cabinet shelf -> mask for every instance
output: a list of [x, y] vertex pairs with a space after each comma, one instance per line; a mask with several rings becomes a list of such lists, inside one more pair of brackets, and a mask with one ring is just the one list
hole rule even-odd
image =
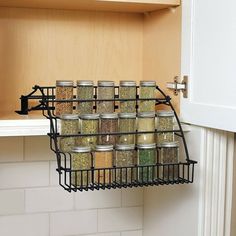
[[0, 7], [7, 7], [28, 8], [55, 9], [78, 10], [100, 11], [121, 12], [133, 12], [138, 13], [149, 12], [157, 10], [164, 9], [169, 7], [180, 6], [180, 0], [96, 0], [38, 0], [14, 0], [8, 1], [10, 0], [2, 0], [0, 3]]

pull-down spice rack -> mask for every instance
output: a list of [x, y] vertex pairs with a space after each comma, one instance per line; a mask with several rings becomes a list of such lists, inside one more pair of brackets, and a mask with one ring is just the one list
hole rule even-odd
[[[194, 183], [194, 167], [197, 162], [189, 159], [189, 154], [184, 134], [178, 117], [171, 102], [171, 98], [164, 93], [158, 86], [156, 87], [159, 97], [151, 99], [140, 99], [138, 95], [138, 85], [136, 88], [137, 94], [136, 99], [120, 99], [118, 95], [119, 93], [119, 86], [115, 86], [115, 95], [114, 99], [105, 100], [97, 99], [97, 86], [94, 86], [94, 109], [96, 112], [96, 103], [99, 101], [115, 101], [115, 112], [119, 109], [118, 101], [136, 101], [136, 113], [138, 110], [138, 101], [155, 100], [157, 109], [159, 105], [168, 106], [174, 113], [177, 124], [177, 128], [174, 130], [156, 131], [141, 132], [137, 131], [133, 132], [122, 132], [110, 133], [109, 135], [133, 134], [158, 133], [173, 132], [179, 139], [182, 143], [184, 158], [182, 155], [180, 162], [168, 164], [157, 163], [153, 165], [136, 165], [129, 167], [94, 168], [79, 170], [72, 170], [72, 157], [71, 153], [65, 153], [60, 151], [59, 146], [59, 138], [64, 137], [100, 136], [105, 133], [87, 134], [61, 135], [58, 129], [58, 125], [60, 118], [55, 115], [55, 102], [73, 102], [74, 106], [78, 102], [92, 101], [88, 100], [76, 99], [75, 97], [71, 100], [56, 100], [55, 95], [56, 86], [44, 87], [35, 85], [32, 92], [25, 96], [21, 95], [21, 110], [16, 112], [21, 115], [26, 115], [28, 112], [36, 110], [41, 110], [43, 114], [50, 122], [50, 133], [48, 133], [50, 140], [50, 148], [55, 153], [57, 161], [57, 171], [59, 175], [59, 183], [66, 191], [83, 191], [104, 189], [151, 186], [182, 184]], [[131, 180], [124, 182], [117, 181], [115, 172], [120, 170], [120, 173], [126, 173], [131, 171]], [[87, 176], [87, 180], [80, 181], [84, 184], [82, 185], [76, 186], [72, 184], [72, 175], [77, 176]], [[103, 173], [104, 176], [113, 176], [113, 178], [106, 179], [102, 182], [95, 182], [95, 175], [99, 175], [99, 173]], [[138, 176], [138, 173], [144, 173], [144, 170], [154, 174], [148, 175], [148, 179]], [[39, 103], [31, 107], [29, 106], [31, 100], [35, 100]], [[164, 169], [167, 174], [167, 177], [160, 173], [164, 173]], [[90, 155], [93, 163], [94, 156]], [[88, 176], [92, 176], [89, 182]], [[177, 177], [172, 173], [177, 173]], [[76, 109], [76, 105], [72, 108]]]

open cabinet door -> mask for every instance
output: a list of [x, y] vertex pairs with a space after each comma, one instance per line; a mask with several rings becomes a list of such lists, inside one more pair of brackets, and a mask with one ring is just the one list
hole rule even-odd
[[236, 13], [235, 15], [236, 4], [235, 0], [182, 0], [182, 59], [181, 72], [182, 76], [186, 75], [189, 77], [188, 82], [188, 98], [181, 98], [181, 104], [180, 108], [182, 120], [187, 123], [213, 128], [231, 131], [236, 131]]

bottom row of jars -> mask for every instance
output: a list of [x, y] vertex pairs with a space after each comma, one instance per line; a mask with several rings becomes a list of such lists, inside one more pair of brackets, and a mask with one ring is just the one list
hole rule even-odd
[[[126, 183], [130, 183], [137, 180], [143, 182], [153, 181], [155, 179], [159, 176], [165, 180], [172, 180], [178, 178], [178, 165], [173, 165], [179, 162], [179, 142], [167, 142], [159, 145], [154, 144], [143, 144], [137, 145], [137, 152], [134, 145], [116, 145], [114, 151], [113, 145], [97, 145], [94, 152], [92, 152], [90, 147], [75, 147], [72, 151], [72, 169], [71, 184], [75, 186], [89, 186], [92, 182], [96, 184]], [[170, 166], [164, 166], [161, 169], [162, 173], [156, 173], [157, 171], [154, 167], [157, 163], [164, 164], [174, 164]], [[131, 168], [136, 166], [138, 168]], [[92, 175], [92, 170], [94, 170]]]

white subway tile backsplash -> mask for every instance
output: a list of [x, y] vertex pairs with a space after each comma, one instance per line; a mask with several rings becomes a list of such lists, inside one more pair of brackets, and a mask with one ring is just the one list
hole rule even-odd
[[23, 137], [1, 137], [0, 140], [0, 162], [15, 162], [22, 161], [23, 159]]
[[49, 236], [49, 218], [48, 214], [36, 214], [34, 215], [26, 215], [8, 216], [4, 216], [0, 217], [0, 235], [3, 236], [17, 236], [15, 235], [22, 236]]
[[142, 217], [143, 213], [142, 211], [142, 207], [131, 207], [127, 208], [106, 209], [104, 209], [98, 210], [98, 231], [101, 232], [117, 231], [134, 230], [142, 229]]
[[140, 231], [129, 231], [123, 232], [122, 231], [121, 236], [142, 236], [143, 234], [142, 235], [142, 230], [138, 230]]
[[102, 190], [96, 191], [96, 190], [92, 192], [91, 191], [79, 193], [75, 194], [75, 197], [76, 209], [84, 209], [99, 208], [103, 208], [120, 207], [121, 205], [121, 190], [119, 189], [115, 189], [117, 190]]
[[51, 213], [50, 218], [50, 235], [53, 236], [61, 236], [72, 235], [85, 234], [89, 234], [96, 233], [97, 231], [97, 210], [82, 210], [84, 211], [72, 212], [65, 212]]
[[16, 190], [0, 190], [0, 215], [17, 214], [24, 213], [24, 190], [20, 189]]
[[31, 137], [25, 137], [24, 140], [24, 150], [25, 156], [24, 154], [24, 159], [28, 161], [32, 161], [49, 160], [53, 160], [55, 159], [55, 155], [51, 150], [49, 144], [49, 137], [47, 136], [33, 136]]
[[0, 188], [17, 188], [24, 187], [41, 186], [45, 186], [49, 185], [49, 163], [47, 162], [35, 162], [33, 163], [18, 163], [0, 164]]
[[57, 162], [55, 161], [50, 161], [50, 185], [54, 186], [58, 186], [59, 182], [58, 172], [56, 170], [57, 166]]
[[130, 189], [122, 189], [122, 206], [139, 206], [143, 205], [143, 188], [134, 188]]
[[66, 191], [59, 187], [54, 187], [50, 188], [42, 188], [30, 189], [26, 189], [25, 194], [25, 204], [26, 212], [48, 212], [53, 211], [72, 210], [73, 208], [73, 194]]

